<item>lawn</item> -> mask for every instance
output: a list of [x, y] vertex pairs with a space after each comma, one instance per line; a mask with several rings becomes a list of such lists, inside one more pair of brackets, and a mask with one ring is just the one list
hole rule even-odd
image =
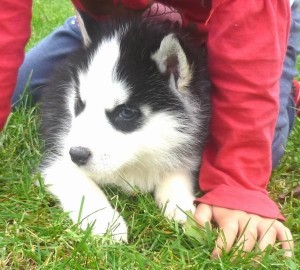
[[[280, 206], [287, 219], [286, 224], [292, 231], [296, 244], [294, 257], [290, 259], [284, 259], [279, 244], [273, 248], [268, 248], [264, 255], [257, 251], [247, 254], [234, 256], [234, 250], [219, 259], [211, 261], [210, 256], [217, 233], [216, 229], [206, 231], [198, 228], [190, 220], [185, 233], [180, 225], [166, 220], [157, 208], [151, 195], [136, 193], [130, 197], [117, 190], [107, 188], [106, 192], [110, 194], [114, 203], [119, 202], [118, 207], [127, 221], [129, 228], [129, 244], [115, 244], [107, 237], [92, 237], [90, 230], [82, 231], [68, 219], [67, 214], [62, 212], [57, 203], [45, 190], [41, 177], [35, 172], [40, 160], [41, 145], [38, 135], [38, 125], [37, 108], [26, 106], [28, 97], [24, 96], [23, 105], [14, 110], [4, 131], [0, 136], [0, 201], [1, 205], [0, 216], [0, 269], [147, 269], [286, 269], [295, 270], [300, 268], [300, 221], [299, 217], [300, 207], [300, 201], [289, 192], [299, 182], [300, 168], [300, 120], [297, 120], [295, 129], [292, 134], [281, 167], [274, 172], [268, 188], [272, 197]], [[27, 48], [34, 46], [41, 39], [74, 12], [68, 0], [34, 0], [33, 35]], [[285, 197], [279, 196], [284, 193], [288, 193]], [[34, 185], [37, 180], [41, 186]]]

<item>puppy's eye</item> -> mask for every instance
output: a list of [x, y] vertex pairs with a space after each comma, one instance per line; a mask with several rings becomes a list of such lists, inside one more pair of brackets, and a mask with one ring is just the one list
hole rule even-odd
[[118, 117], [123, 119], [127, 121], [130, 121], [134, 119], [138, 116], [139, 113], [138, 110], [130, 108], [122, 108], [119, 113], [118, 116]]
[[125, 133], [127, 133], [132, 132], [138, 129], [142, 124], [142, 114], [140, 110], [140, 109], [135, 106], [124, 104], [122, 104], [110, 111], [106, 111], [106, 115], [112, 126], [116, 129]]
[[85, 104], [79, 96], [77, 96], [75, 100], [75, 116], [77, 116], [81, 113], [82, 113], [85, 108]]

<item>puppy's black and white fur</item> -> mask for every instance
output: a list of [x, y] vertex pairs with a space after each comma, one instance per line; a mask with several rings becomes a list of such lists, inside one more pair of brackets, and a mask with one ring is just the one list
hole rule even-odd
[[94, 234], [102, 235], [109, 230], [117, 241], [127, 241], [127, 227], [125, 221], [111, 205], [108, 199], [100, 187], [107, 184], [116, 185], [129, 192], [135, 187], [144, 192], [153, 192], [158, 206], [165, 209], [164, 213], [169, 218], [183, 223], [187, 218], [183, 210], [193, 210], [193, 188], [199, 168], [201, 152], [207, 136], [210, 109], [209, 100], [209, 86], [204, 50], [191, 46], [184, 36], [166, 24], [138, 20], [103, 24], [81, 22], [84, 39], [84, 45], [59, 67], [44, 90], [41, 106], [41, 127], [45, 148], [41, 169], [48, 191], [57, 197], [63, 209], [68, 212], [73, 221], [77, 223], [82, 201], [81, 226], [84, 230], [89, 223], [95, 222], [93, 229]]

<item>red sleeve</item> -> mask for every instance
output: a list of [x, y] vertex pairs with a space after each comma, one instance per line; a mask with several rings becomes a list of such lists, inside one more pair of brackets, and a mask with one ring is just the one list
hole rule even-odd
[[11, 99], [15, 86], [17, 77], [18, 69], [22, 62], [24, 57], [24, 49], [30, 35], [30, 28], [31, 14], [32, 0], [4, 0], [1, 2], [0, 15], [0, 131], [4, 125], [11, 108]]
[[283, 218], [277, 206], [269, 197], [266, 188], [271, 172], [271, 147], [278, 110], [279, 84], [287, 43], [287, 38], [289, 30], [290, 14], [289, 1], [277, 0], [266, 0], [262, 1], [252, 0], [229, 1], [215, 0], [212, 7], [213, 11], [210, 21], [208, 43], [209, 68], [213, 85], [212, 94], [212, 112], [211, 135], [203, 155], [203, 162], [199, 179], [201, 189], [205, 192], [205, 195], [195, 201], [232, 209], [236, 209], [271, 218]]

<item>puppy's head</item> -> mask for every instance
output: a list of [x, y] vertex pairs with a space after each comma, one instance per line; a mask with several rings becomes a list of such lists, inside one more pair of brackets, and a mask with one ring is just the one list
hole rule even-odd
[[183, 160], [187, 158], [197, 143], [201, 122], [199, 96], [193, 89], [194, 80], [194, 67], [195, 63], [191, 60], [182, 43], [175, 33], [165, 30], [163, 26], [152, 25], [146, 22], [138, 23], [132, 22], [115, 26], [108, 24], [109, 30], [99, 30], [99, 35], [95, 32], [88, 37], [88, 31], [85, 32], [85, 48], [79, 53], [85, 55], [76, 61], [75, 75], [70, 78], [70, 86], [67, 92], [67, 104], [71, 117], [71, 124], [64, 145], [64, 154], [70, 158], [74, 164], [93, 177], [102, 177], [119, 172], [123, 169], [131, 166], [133, 170], [139, 170], [140, 166], [169, 169], [183, 164]]

